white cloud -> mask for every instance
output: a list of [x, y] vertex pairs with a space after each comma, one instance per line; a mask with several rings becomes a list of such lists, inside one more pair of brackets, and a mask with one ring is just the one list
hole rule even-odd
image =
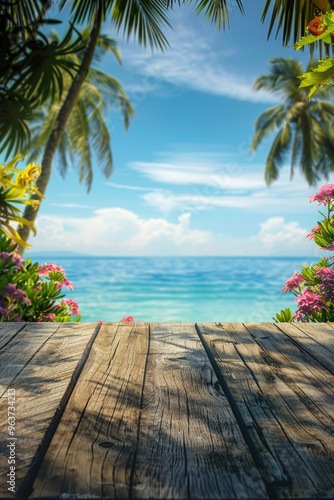
[[163, 218], [151, 218], [143, 219], [131, 211], [120, 208], [103, 208], [95, 211], [93, 215], [89, 218], [49, 216], [43, 216], [39, 218], [37, 223], [38, 233], [36, 237], [31, 240], [33, 252], [35, 248], [38, 252], [49, 251], [75, 251], [95, 255], [169, 255], [187, 253], [191, 255], [196, 254], [197, 246], [205, 244], [211, 239], [208, 232], [190, 228], [190, 214], [185, 213], [179, 216], [177, 222], [173, 223]]
[[151, 189], [137, 186], [120, 184], [111, 182], [106, 182], [105, 184], [118, 189], [122, 189], [138, 191], [151, 191]]
[[[233, 161], [235, 155], [226, 153], [222, 154], [218, 153], [202, 152], [198, 151], [194, 152], [184, 152], [179, 152], [157, 153], [158, 161], [145, 162], [137, 161], [129, 163], [129, 166], [139, 172], [148, 179], [158, 182], [174, 185], [200, 185], [213, 186], [223, 189], [227, 188], [244, 189], [258, 188], [264, 185], [263, 174], [255, 171], [249, 174], [250, 164], [246, 165], [247, 162]], [[252, 164], [251, 169], [256, 170], [259, 166]]]
[[300, 212], [305, 212], [307, 209], [305, 205], [306, 198], [300, 192], [299, 196], [287, 195], [284, 203], [281, 195], [283, 188], [274, 190], [272, 188], [263, 193], [254, 192], [247, 195], [243, 194], [238, 194], [238, 190], [232, 191], [232, 196], [221, 191], [219, 195], [212, 195], [203, 188], [194, 188], [193, 193], [183, 194], [175, 194], [168, 191], [162, 192], [152, 191], [142, 196], [142, 197], [148, 205], [167, 213], [175, 210], [180, 212], [186, 210], [193, 212], [207, 210], [217, 208], [230, 208], [264, 213], [291, 213], [292, 209], [295, 213]]
[[286, 222], [283, 217], [276, 217], [270, 218], [263, 222], [259, 228], [258, 233], [246, 238], [237, 238], [224, 234], [214, 233], [192, 228], [190, 212], [182, 213], [174, 223], [162, 217], [142, 218], [131, 211], [119, 208], [97, 209], [90, 218], [47, 216], [42, 216], [38, 221], [38, 235], [32, 239], [32, 254], [36, 249], [40, 252], [50, 252], [65, 251], [84, 253], [91, 255], [121, 255], [125, 256], [156, 255], [302, 255], [310, 255], [315, 245], [305, 239], [306, 230], [300, 227], [297, 222]]
[[[280, 251], [284, 250], [284, 252], [291, 252], [295, 245], [300, 246], [301, 249], [314, 247], [314, 244], [305, 241], [307, 231], [303, 228], [300, 227], [298, 223], [294, 221], [286, 223], [284, 217], [273, 217], [268, 219], [260, 225], [260, 230], [257, 237], [263, 244], [263, 249], [267, 252], [272, 252], [278, 245]], [[284, 246], [282, 249], [282, 242]]]
[[93, 208], [93, 206], [91, 205], [80, 204], [74, 203], [50, 203], [51, 206], [56, 206], [66, 208], [81, 208], [79, 209]]
[[[245, 209], [269, 213], [304, 212], [308, 210], [307, 205], [308, 197], [315, 189], [308, 186], [304, 177], [298, 171], [294, 176], [294, 180], [290, 182], [290, 170], [288, 166], [282, 168], [279, 179], [269, 187], [264, 182], [263, 165], [248, 164], [247, 160], [238, 162], [227, 162], [217, 154], [193, 153], [171, 153], [161, 160], [149, 162], [134, 162], [129, 165], [148, 179], [157, 183], [168, 185], [173, 189], [152, 189], [141, 196], [147, 204], [163, 212], [169, 212], [173, 210], [183, 211], [187, 210], [191, 211], [225, 207]], [[185, 188], [184, 192], [180, 192], [181, 187]]]
[[161, 84], [165, 82], [177, 86], [193, 89], [201, 92], [238, 99], [244, 101], [273, 103], [278, 101], [271, 93], [264, 91], [254, 91], [252, 87], [257, 75], [247, 75], [242, 70], [242, 64], [237, 69], [230, 62], [231, 51], [225, 49], [223, 53], [205, 37], [182, 19], [175, 19], [175, 29], [168, 37], [171, 46], [163, 53], [153, 53], [149, 50], [140, 49], [136, 46], [125, 45], [122, 50], [123, 63], [131, 67], [143, 77], [141, 83], [127, 89], [133, 101], [142, 100], [147, 93], [161, 89]]

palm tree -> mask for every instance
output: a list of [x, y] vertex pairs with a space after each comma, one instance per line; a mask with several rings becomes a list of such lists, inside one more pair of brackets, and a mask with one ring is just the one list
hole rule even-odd
[[[56, 150], [60, 172], [64, 176], [69, 166], [74, 166], [78, 169], [79, 181], [85, 181], [89, 192], [93, 178], [93, 170], [92, 161], [95, 155], [98, 160], [98, 164], [107, 178], [112, 172], [113, 161], [109, 131], [103, 115], [103, 110], [107, 109], [108, 105], [117, 105], [123, 117], [126, 130], [129, 125], [129, 120], [134, 111], [119, 82], [109, 75], [98, 69], [90, 67], [87, 77], [82, 84], [77, 98], [74, 103], [58, 143]], [[64, 98], [58, 102], [51, 101], [50, 105], [43, 108], [38, 115], [31, 131], [31, 139], [28, 147], [23, 153], [28, 155], [28, 161], [38, 162], [41, 157], [45, 159], [46, 144], [48, 146], [62, 109], [64, 105]], [[106, 36], [101, 35], [97, 41], [97, 47], [100, 55], [110, 51], [120, 63], [120, 56], [115, 41]], [[43, 168], [42, 160], [42, 173], [36, 183], [37, 190], [44, 195], [51, 175], [51, 163], [49, 169]], [[24, 213], [30, 222], [34, 222], [37, 216], [40, 204], [36, 208], [26, 209]], [[27, 242], [30, 230], [28, 226], [22, 226], [19, 230], [20, 238]], [[80, 66], [80, 56], [76, 54], [68, 54], [67, 59], [75, 66]], [[62, 75], [64, 87], [70, 88], [72, 81], [68, 74]], [[58, 43], [58, 35], [54, 32], [50, 40]], [[83, 40], [87, 39], [88, 34], [85, 29], [82, 35]]]
[[[133, 34], [138, 37], [138, 41], [144, 45], [148, 44], [152, 47], [165, 48], [168, 42], [161, 28], [162, 25], [168, 25], [168, 9], [176, 2], [172, 0], [147, 0], [94, 0], [72, 0], [73, 23], [79, 23], [90, 22], [90, 35], [78, 70], [59, 111], [52, 131], [47, 142], [41, 164], [42, 172], [38, 182], [40, 191], [48, 184], [51, 172], [53, 158], [65, 129], [68, 120], [90, 68], [100, 33], [102, 24], [109, 16], [113, 24], [118, 30], [122, 28], [125, 34], [129, 37]], [[201, 0], [196, 2], [198, 12], [204, 11], [206, 16], [211, 19], [219, 26], [228, 22], [227, 0]], [[37, 213], [27, 207], [23, 216], [30, 221], [34, 221]], [[22, 239], [27, 242], [29, 235], [29, 227], [22, 227], [19, 232]], [[243, 8], [241, 0], [234, 0], [242, 12]], [[59, 8], [63, 8], [67, 1], [62, 0]]]
[[312, 185], [322, 177], [327, 178], [330, 171], [334, 170], [333, 158], [334, 154], [334, 130], [332, 125], [334, 120], [334, 105], [330, 101], [330, 92], [319, 94], [321, 98], [310, 100], [306, 99], [307, 91], [299, 86], [300, 82], [299, 77], [304, 71], [299, 61], [294, 59], [277, 58], [270, 61], [271, 67], [268, 75], [259, 76], [254, 85], [255, 90], [265, 89], [277, 94], [282, 104], [269, 108], [258, 117], [255, 124], [255, 133], [250, 150], [255, 151], [261, 142], [271, 134], [277, 131], [267, 157], [265, 169], [265, 180], [268, 186], [278, 178], [280, 168], [283, 164], [289, 151], [291, 151], [290, 178], [292, 178], [296, 165], [300, 168], [308, 183]]
[[[103, 110], [107, 110], [109, 106], [118, 106], [123, 117], [126, 130], [129, 125], [129, 118], [133, 115], [134, 111], [119, 82], [114, 78], [98, 69], [91, 67], [87, 77], [82, 86], [63, 133], [61, 137], [57, 151], [57, 165], [61, 174], [64, 178], [69, 166], [77, 168], [80, 182], [85, 181], [88, 191], [90, 190], [93, 178], [93, 167], [92, 162], [93, 156], [97, 157], [99, 166], [105, 176], [109, 177], [112, 171], [113, 161], [111, 146], [111, 140], [108, 128], [103, 115]], [[31, 129], [31, 140], [29, 146], [23, 153], [28, 155], [28, 161], [38, 163], [43, 155], [44, 148], [53, 129], [63, 102], [52, 102], [43, 108]], [[100, 35], [98, 42], [99, 57], [109, 51], [121, 62], [119, 51], [114, 40], [104, 35]], [[71, 53], [67, 58], [77, 67], [80, 63], [79, 56]], [[64, 85], [68, 88], [71, 83], [69, 74], [63, 74]], [[54, 32], [50, 40], [56, 42], [60, 41], [58, 35]], [[87, 38], [87, 32], [83, 32], [83, 39]]]

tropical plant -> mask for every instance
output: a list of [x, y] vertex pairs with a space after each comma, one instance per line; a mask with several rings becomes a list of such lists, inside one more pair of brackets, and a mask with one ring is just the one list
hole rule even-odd
[[[162, 0], [154, 1], [140, 0], [130, 0], [125, 3], [121, 0], [110, 2], [106, 0], [72, 0], [71, 10], [73, 23], [81, 24], [88, 21], [90, 25], [89, 37], [80, 62], [80, 66], [61, 106], [45, 148], [42, 160], [42, 172], [39, 182], [39, 189], [43, 192], [43, 188], [47, 185], [50, 177], [53, 158], [62, 138], [68, 120], [90, 68], [98, 42], [103, 22], [109, 17], [116, 29], [122, 29], [128, 37], [132, 34], [138, 37], [139, 42], [145, 45], [149, 43], [151, 47], [165, 48], [168, 43], [160, 25], [169, 25], [167, 16], [169, 7], [173, 6], [173, 0], [166, 3]], [[201, 0], [196, 7], [198, 12], [205, 11], [206, 16], [212, 19], [219, 26], [226, 23], [228, 19], [227, 0], [222, 0], [218, 3], [212, 0]], [[35, 220], [37, 213], [27, 208], [23, 216], [31, 221]], [[29, 228], [23, 227], [20, 231], [21, 238], [27, 242], [29, 235]], [[242, 10], [241, 0], [235, 0], [238, 6]], [[60, 3], [60, 8], [64, 7], [67, 1], [63, 0]]]
[[31, 259], [24, 261], [20, 255], [16, 253], [16, 243], [12, 243], [4, 234], [0, 233], [0, 321], [23, 321], [34, 322], [57, 321], [61, 322], [80, 321], [81, 317], [77, 302], [72, 299], [63, 299], [62, 288], [74, 289], [73, 284], [68, 280], [64, 271], [61, 267], [50, 263], [41, 266], [37, 263], [32, 263]]
[[[307, 97], [311, 98], [315, 92], [324, 88], [328, 89], [334, 86], [334, 57], [328, 57], [325, 59], [319, 61], [318, 65], [301, 75], [300, 79], [301, 79], [300, 87], [308, 88], [309, 92]], [[308, 35], [301, 38], [301, 40], [295, 43], [296, 51], [307, 45], [312, 45], [317, 42], [320, 41], [324, 42], [326, 47], [333, 46], [334, 24], [334, 11], [330, 11], [321, 16], [316, 16], [307, 27]]]
[[[41, 168], [33, 163], [28, 164], [23, 171], [16, 168], [16, 164], [20, 161], [20, 155], [18, 155], [6, 165], [0, 164], [0, 231], [13, 241], [25, 247], [29, 246], [21, 239], [17, 230], [13, 225], [27, 225], [35, 233], [34, 223], [21, 216], [20, 205], [30, 206], [32, 210], [36, 210], [43, 196], [38, 190], [35, 184], [37, 179], [40, 174]], [[29, 199], [31, 194], [35, 195], [35, 200]]]
[[[273, 319], [278, 322], [289, 322], [293, 321], [312, 322], [323, 322], [334, 321], [334, 256], [325, 258], [323, 256], [318, 263], [311, 265], [304, 264], [300, 273], [296, 273], [286, 281], [285, 285], [282, 290], [285, 292], [292, 292], [295, 296], [294, 301], [298, 303], [297, 310], [295, 314], [288, 308], [279, 312]], [[310, 197], [311, 202], [317, 201], [319, 205], [324, 205], [327, 209], [327, 214], [323, 214], [319, 212], [323, 217], [306, 237], [313, 241], [318, 245], [321, 250], [334, 251], [334, 183], [320, 187], [319, 192]]]
[[[83, 80], [91, 59], [101, 27], [101, 21], [109, 19], [118, 31], [122, 29], [128, 37], [133, 34], [138, 37], [139, 43], [163, 49], [169, 44], [163, 32], [163, 26], [169, 26], [168, 17], [169, 10], [175, 3], [182, 4], [185, 0], [170, 0], [166, 2], [162, 0], [131, 0], [126, 2], [119, 0], [72, 0], [70, 28], [61, 41], [49, 41], [41, 30], [45, 25], [59, 23], [58, 19], [49, 19], [45, 16], [53, 3], [55, 12], [56, 4], [47, 0], [22, 0], [15, 2], [1, 2], [0, 11], [0, 152], [6, 151], [8, 156], [17, 152], [30, 142], [29, 124], [40, 104], [51, 98], [55, 101], [62, 93], [64, 69], [74, 78], [77, 68], [72, 65], [63, 65], [63, 57], [86, 48], [86, 56], [82, 61], [82, 65], [74, 86], [75, 90], [70, 93], [65, 107], [69, 107]], [[197, 12], [202, 12], [219, 27], [228, 24], [228, 9], [226, 0], [194, 0]], [[90, 24], [91, 34], [87, 48], [82, 44], [80, 34], [75, 28], [86, 22]], [[242, 13], [243, 12], [242, 0], [233, 0]], [[64, 0], [57, 3], [60, 10], [69, 2]], [[71, 38], [74, 30], [79, 37], [73, 42]], [[66, 116], [62, 112], [61, 127]], [[57, 141], [57, 133], [52, 140]]]
[[[83, 83], [68, 120], [57, 149], [57, 157], [60, 174], [64, 177], [70, 165], [77, 168], [80, 182], [85, 181], [89, 192], [93, 178], [93, 167], [92, 163], [93, 155], [98, 159], [98, 164], [103, 173], [107, 177], [111, 174], [113, 163], [109, 130], [104, 118], [110, 108], [118, 107], [123, 118], [126, 129], [129, 125], [129, 118], [135, 114], [131, 104], [119, 82], [114, 78], [99, 69], [90, 67], [87, 77]], [[44, 149], [53, 130], [60, 110], [63, 104], [62, 100], [58, 102], [51, 102], [51, 106], [44, 106], [32, 126], [31, 131], [31, 140], [29, 146], [23, 153], [28, 155], [28, 161], [39, 161], [43, 155]], [[97, 46], [98, 59], [107, 53], [112, 53], [120, 64], [121, 58], [116, 42], [105, 35], [100, 35]], [[80, 58], [78, 54], [68, 54], [69, 64], [78, 67], [80, 63]], [[63, 86], [68, 89], [72, 81], [69, 76], [63, 75]], [[50, 41], [59, 41], [58, 35], [54, 31]], [[83, 42], [87, 41], [88, 31], [84, 30], [82, 34]], [[45, 192], [46, 186], [39, 186], [41, 191]]]
[[295, 168], [299, 167], [308, 183], [312, 185], [322, 177], [326, 179], [334, 167], [332, 159], [334, 155], [334, 130], [332, 125], [334, 118], [334, 104], [329, 102], [330, 94], [326, 92], [322, 93], [317, 99], [307, 100], [307, 91], [299, 86], [299, 76], [304, 72], [299, 60], [282, 58], [276, 58], [270, 61], [271, 66], [269, 74], [260, 76], [255, 82], [254, 86], [255, 90], [265, 89], [276, 94], [283, 103], [270, 108], [263, 112], [257, 119], [255, 123], [255, 133], [250, 150], [255, 151], [258, 147], [270, 134], [277, 131], [267, 157], [265, 168], [265, 181], [269, 185], [278, 178], [280, 168], [286, 160], [287, 154], [291, 150], [290, 175], [292, 179]]
[[[321, 15], [334, 8], [334, 0], [266, 0], [262, 15], [262, 22], [269, 18], [268, 39], [276, 26], [275, 37], [281, 32], [283, 45], [286, 46], [291, 43], [296, 43], [305, 33], [305, 29], [315, 16]], [[321, 51], [322, 44], [317, 44]], [[311, 46], [312, 51], [315, 46]]]
[[[112, 172], [113, 162], [109, 130], [104, 118], [108, 106], [118, 107], [123, 117], [126, 130], [129, 125], [129, 119], [135, 113], [121, 85], [116, 79], [96, 68], [88, 67], [87, 76], [80, 87], [78, 95], [71, 104], [71, 111], [66, 118], [62, 132], [59, 133], [59, 125], [64, 117], [64, 111], [69, 112], [68, 107], [64, 108], [66, 98], [56, 102], [51, 102], [50, 107], [46, 107], [39, 113], [38, 118], [32, 127], [30, 144], [25, 153], [29, 154], [29, 161], [41, 160], [42, 172], [37, 182], [37, 187], [41, 193], [45, 193], [51, 176], [53, 155], [58, 151], [60, 173], [64, 176], [69, 166], [74, 166], [78, 169], [79, 181], [85, 181], [89, 192], [93, 178], [93, 157], [98, 158], [98, 163], [104, 175], [108, 177]], [[97, 41], [98, 56], [111, 52], [115, 57], [121, 63], [120, 54], [115, 41], [104, 35], [100, 35]], [[32, 222], [36, 219], [38, 211], [26, 206], [24, 217]], [[28, 226], [22, 226], [19, 231], [21, 239], [27, 241], [30, 231]], [[75, 66], [80, 66], [80, 54], [70, 54], [66, 57], [72, 60]], [[63, 79], [64, 85], [70, 90], [73, 80], [65, 75]], [[83, 43], [87, 42], [88, 33], [85, 29], [82, 34]], [[52, 39], [58, 40], [57, 34], [53, 33]]]
[[68, 30], [63, 39], [50, 42], [39, 28], [44, 24], [54, 23], [58, 21], [45, 19], [44, 17], [51, 3], [34, 0], [30, 2], [2, 2], [0, 8], [0, 139], [0, 152], [6, 152], [6, 159], [12, 154], [22, 150], [29, 140], [30, 135], [28, 124], [41, 104], [50, 99], [56, 100], [61, 96], [63, 85], [62, 77], [65, 72], [73, 77], [76, 69], [72, 62], [68, 63], [67, 55], [82, 49], [80, 33], [75, 41], [71, 40], [73, 27]]

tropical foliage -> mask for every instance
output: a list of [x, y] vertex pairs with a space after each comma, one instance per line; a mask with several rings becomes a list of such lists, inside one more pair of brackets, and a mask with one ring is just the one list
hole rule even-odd
[[[55, 103], [63, 93], [63, 79], [66, 74], [77, 81], [67, 100], [66, 109], [77, 93], [83, 81], [82, 75], [88, 71], [102, 22], [109, 20], [117, 31], [121, 30], [129, 38], [132, 34], [137, 38], [140, 44], [149, 45], [153, 48], [164, 49], [169, 45], [163, 29], [170, 26], [168, 19], [169, 9], [185, 1], [173, 0], [166, 2], [162, 0], [130, 0], [126, 2], [119, 0], [110, 1], [104, 0], [72, 0], [70, 27], [62, 40], [48, 40], [42, 30], [45, 25], [59, 23], [57, 19], [48, 19], [46, 15], [52, 3], [44, 0], [23, 0], [18, 2], [2, 2], [0, 13], [0, 45], [1, 49], [0, 72], [0, 152], [6, 152], [7, 157], [21, 150], [29, 144], [30, 136], [29, 125], [40, 105], [50, 99]], [[215, 23], [217, 27], [224, 26], [228, 23], [228, 9], [226, 0], [196, 0], [196, 11], [201, 12]], [[82, 44], [82, 38], [77, 29], [85, 23], [89, 23], [90, 27], [89, 41]], [[84, 50], [85, 57], [81, 59], [81, 68], [79, 72], [74, 60], [66, 57]], [[243, 12], [242, 0], [234, 0], [237, 7]], [[64, 0], [58, 3], [60, 11], [68, 2]], [[72, 35], [77, 32], [77, 37], [73, 42]]]
[[73, 289], [73, 284], [68, 280], [64, 271], [61, 267], [50, 263], [41, 266], [37, 263], [32, 263], [31, 259], [24, 261], [20, 255], [16, 253], [16, 244], [11, 242], [5, 235], [0, 232], [0, 321], [23, 321], [34, 322], [57, 321], [61, 322], [80, 321], [79, 307], [76, 301], [71, 299], [64, 299], [62, 287]]
[[[304, 87], [309, 89], [308, 98], [312, 97], [314, 93], [322, 87], [328, 89], [334, 85], [334, 57], [328, 57], [325, 59], [320, 61], [318, 65], [300, 76], [301, 80], [300, 87]], [[334, 31], [334, 11], [328, 11], [325, 15], [315, 17], [312, 22], [308, 25], [307, 29], [309, 34], [296, 43], [295, 47], [297, 51], [306, 45], [313, 44], [320, 40], [324, 42], [328, 46], [332, 46]]]
[[332, 126], [334, 119], [334, 104], [329, 102], [330, 94], [324, 91], [317, 99], [307, 100], [307, 91], [299, 86], [300, 81], [298, 77], [304, 72], [300, 63], [294, 59], [276, 58], [271, 61], [270, 74], [260, 76], [256, 81], [254, 86], [255, 90], [265, 89], [276, 94], [283, 103], [265, 110], [257, 119], [255, 125], [255, 133], [250, 150], [254, 151], [271, 134], [276, 132], [266, 160], [265, 171], [265, 181], [269, 185], [278, 178], [280, 169], [286, 160], [287, 155], [291, 151], [290, 168], [291, 179], [296, 167], [300, 169], [309, 184], [312, 185], [321, 178], [328, 178], [329, 173], [334, 169], [333, 159], [334, 155], [334, 131]]
[[29, 259], [25, 262], [17, 252], [18, 244], [25, 245], [13, 224], [27, 225], [35, 231], [34, 225], [21, 216], [20, 205], [31, 205], [36, 202], [26, 198], [32, 193], [42, 198], [36, 187], [35, 182], [40, 173], [40, 167], [30, 163], [24, 170], [19, 170], [16, 166], [21, 156], [17, 156], [6, 165], [0, 165], [0, 321], [80, 321], [78, 304], [70, 299], [66, 300], [61, 292], [63, 287], [73, 288], [73, 284], [68, 280], [64, 271], [61, 267], [51, 264], [40, 266]]
[[[35, 228], [33, 223], [21, 216], [21, 212], [20, 205], [26, 205], [31, 206], [33, 210], [36, 210], [39, 204], [39, 198], [44, 197], [38, 190], [35, 184], [40, 174], [41, 168], [33, 163], [29, 163], [23, 171], [16, 168], [17, 163], [20, 159], [20, 155], [18, 155], [6, 165], [0, 164], [0, 229], [7, 237], [12, 239], [15, 243], [28, 247], [27, 243], [21, 239], [16, 228], [16, 224], [27, 225], [35, 233]], [[31, 194], [35, 195], [36, 199], [28, 199]]]
[[[280, 322], [300, 321], [305, 322], [323, 322], [334, 321], [334, 256], [331, 257], [322, 257], [319, 262], [313, 265], [303, 265], [300, 273], [296, 272], [292, 277], [287, 280], [283, 290], [285, 292], [292, 292], [295, 296], [294, 300], [298, 305], [295, 315], [289, 308], [280, 311], [273, 320]], [[311, 231], [307, 236], [308, 239], [313, 240], [321, 250], [334, 251], [334, 183], [320, 187], [319, 192], [310, 197], [310, 202], [318, 202], [318, 205], [323, 205], [328, 209], [326, 214], [319, 213], [324, 217]]]
[[[129, 121], [135, 112], [121, 85], [117, 80], [106, 73], [96, 68], [90, 67], [87, 77], [83, 83], [77, 98], [74, 104], [58, 146], [57, 165], [62, 176], [64, 176], [70, 166], [77, 168], [80, 182], [85, 181], [88, 191], [91, 187], [93, 176], [93, 157], [97, 159], [98, 166], [107, 178], [111, 175], [113, 164], [113, 157], [111, 147], [111, 139], [105, 117], [110, 114], [110, 109], [119, 109], [127, 129], [129, 125]], [[45, 147], [54, 128], [64, 99], [44, 105], [33, 122], [31, 128], [31, 140], [29, 146], [23, 153], [28, 155], [28, 161], [40, 161], [43, 156]], [[121, 58], [116, 42], [105, 35], [101, 35], [98, 40], [96, 54], [99, 58], [108, 53], [112, 53], [120, 64]], [[80, 66], [80, 54], [68, 54], [66, 60], [69, 66], [73, 64], [76, 68]], [[65, 73], [62, 77], [64, 89], [68, 90], [73, 80]], [[88, 30], [83, 30], [82, 35], [83, 42], [87, 42], [89, 34]], [[53, 32], [50, 40], [57, 43], [59, 39], [57, 33]], [[46, 187], [39, 186], [43, 193]]]
[[[277, 38], [278, 33], [281, 32], [283, 45], [286, 46], [291, 43], [296, 43], [299, 39], [305, 35], [305, 28], [312, 20], [316, 16], [324, 14], [329, 10], [334, 8], [334, 0], [266, 0], [262, 16], [263, 22], [269, 18], [268, 38], [276, 27], [275, 35]], [[322, 43], [318, 43], [317, 46], [321, 51], [323, 47]], [[312, 51], [315, 46], [311, 46]]]
[[66, 57], [68, 54], [82, 49], [80, 33], [75, 41], [71, 41], [73, 30], [72, 26], [62, 40], [50, 42], [39, 29], [45, 24], [58, 22], [53, 20], [48, 20], [44, 17], [51, 2], [40, 2], [36, 0], [28, 2], [2, 2], [0, 14], [0, 45], [1, 49], [0, 72], [0, 152], [6, 152], [7, 157], [22, 150], [29, 140], [30, 135], [28, 123], [40, 105], [51, 98], [55, 100], [61, 96], [63, 85], [62, 76], [66, 72], [73, 77], [77, 68], [72, 64], [68, 64]]

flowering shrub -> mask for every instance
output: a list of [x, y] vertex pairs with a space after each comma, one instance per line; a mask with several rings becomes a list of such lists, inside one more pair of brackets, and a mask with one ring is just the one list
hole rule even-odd
[[[318, 263], [311, 266], [305, 264], [300, 273], [296, 273], [286, 281], [285, 285], [282, 290], [285, 292], [291, 292], [296, 296], [294, 300], [299, 305], [295, 314], [288, 308], [279, 312], [273, 320], [280, 322], [284, 321], [323, 322], [334, 321], [334, 256], [330, 257], [322, 257]], [[313, 240], [320, 248], [329, 251], [334, 251], [334, 184], [330, 184], [319, 187], [319, 192], [309, 197], [311, 202], [318, 202], [318, 205], [323, 205], [328, 208], [326, 214], [320, 213], [324, 219], [317, 224], [306, 237]]]
[[0, 321], [20, 321], [33, 322], [56, 321], [62, 322], [71, 321], [80, 321], [79, 307], [75, 300], [63, 299], [62, 288], [74, 289], [73, 284], [68, 280], [64, 271], [61, 267], [54, 264], [39, 265], [38, 263], [32, 263], [30, 258], [25, 261], [15, 251], [17, 245], [0, 232]]
[[12, 223], [27, 225], [35, 232], [33, 223], [21, 217], [18, 204], [38, 206], [39, 200], [27, 198], [32, 195], [44, 197], [36, 188], [35, 183], [42, 169], [34, 164], [30, 164], [22, 171], [15, 167], [21, 156], [17, 155], [13, 160], [6, 165], [0, 164], [0, 321], [25, 321], [29, 322], [58, 321], [77, 321], [81, 319], [78, 304], [73, 300], [63, 298], [62, 287], [73, 289], [73, 285], [67, 278], [63, 269], [55, 264], [47, 264], [41, 267], [37, 263], [33, 264], [29, 258], [26, 263], [16, 251], [17, 244], [27, 248], [27, 243], [21, 239], [17, 230], [13, 227]]

